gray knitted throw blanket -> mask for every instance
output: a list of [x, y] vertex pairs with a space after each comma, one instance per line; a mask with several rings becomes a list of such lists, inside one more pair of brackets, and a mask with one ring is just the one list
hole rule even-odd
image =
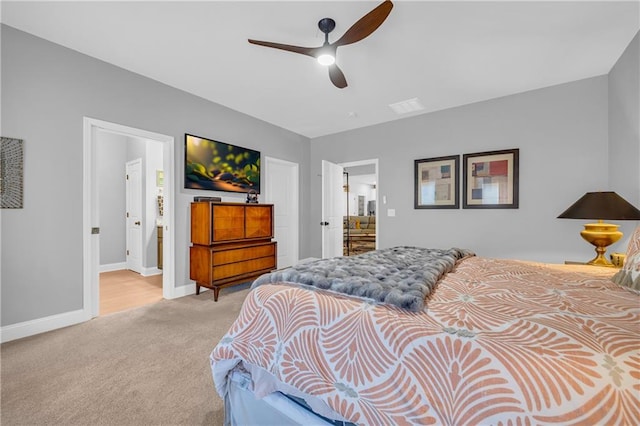
[[253, 283], [252, 288], [269, 283], [287, 282], [300, 284], [371, 300], [375, 302], [394, 305], [415, 312], [423, 310], [426, 298], [431, 294], [440, 278], [453, 269], [459, 259], [475, 255], [467, 250], [454, 248], [448, 249], [429, 249], [413, 247], [395, 247], [365, 253], [357, 256], [323, 259], [301, 264], [285, 269], [262, 275]]

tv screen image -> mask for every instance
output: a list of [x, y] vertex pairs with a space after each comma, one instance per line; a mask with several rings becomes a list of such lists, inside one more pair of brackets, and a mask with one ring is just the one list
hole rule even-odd
[[185, 134], [185, 188], [192, 189], [246, 193], [253, 190], [260, 194], [260, 152], [230, 144], [188, 134]]

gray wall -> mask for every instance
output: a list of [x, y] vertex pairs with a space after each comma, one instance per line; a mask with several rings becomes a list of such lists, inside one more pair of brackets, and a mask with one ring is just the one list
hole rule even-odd
[[[24, 209], [2, 211], [2, 234], [2, 293], [1, 322], [3, 326], [81, 309], [83, 293], [82, 165], [83, 161], [83, 117], [86, 116], [175, 137], [176, 186], [174, 239], [176, 251], [175, 286], [188, 284], [189, 203], [199, 191], [184, 190], [182, 175], [184, 132], [203, 135], [261, 151], [263, 155], [299, 163], [301, 171], [309, 170], [309, 143], [307, 138], [103, 62], [6, 26], [2, 24], [1, 44], [2, 135], [25, 139]], [[308, 240], [309, 216], [308, 174], [301, 172], [300, 222], [300, 258], [309, 257]], [[222, 193], [223, 199], [229, 199], [226, 193]]]
[[[594, 256], [593, 248], [582, 240], [579, 234], [584, 222], [578, 220], [556, 219], [558, 215], [586, 192], [608, 188], [608, 140], [607, 75], [423, 115], [311, 140], [311, 193], [321, 193], [321, 159], [337, 163], [374, 158], [379, 158], [378, 207], [380, 248], [401, 245], [414, 245], [430, 247], [463, 247], [472, 249], [484, 256], [558, 262], [566, 260], [586, 260]], [[414, 210], [414, 159], [505, 149], [520, 148], [520, 208], [480, 210]], [[320, 226], [312, 228], [312, 255], [319, 256], [321, 252]], [[320, 197], [314, 197], [311, 206], [311, 224], [320, 223]], [[391, 208], [396, 210], [396, 217], [388, 217], [386, 211]], [[388, 203], [382, 204], [385, 195]]]
[[[609, 138], [609, 177], [611, 188], [628, 201], [640, 209], [640, 31], [636, 35], [609, 74], [608, 86], [609, 120], [608, 134]], [[638, 222], [621, 223], [621, 230], [625, 235], [618, 245], [617, 251], [625, 252], [624, 248], [628, 243], [633, 226]]]
[[98, 134], [96, 148], [98, 189], [99, 193], [100, 240], [100, 265], [106, 265], [126, 262], [126, 222], [125, 218], [126, 208], [126, 186], [123, 177], [125, 164], [127, 160], [127, 136], [100, 131]]

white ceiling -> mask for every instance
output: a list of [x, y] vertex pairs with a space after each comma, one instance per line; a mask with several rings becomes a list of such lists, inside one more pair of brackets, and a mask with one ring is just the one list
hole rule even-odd
[[310, 57], [248, 44], [247, 38], [311, 47], [320, 46], [324, 39], [316, 24], [323, 17], [332, 17], [337, 23], [329, 41], [337, 40], [352, 24], [381, 2], [363, 0], [347, 2], [272, 1], [124, 2], [62, 2], [2, 1], [1, 22], [311, 138], [403, 118], [389, 109], [388, 104], [417, 97], [429, 112], [608, 73], [640, 27], [639, 1], [531, 1], [442, 1], [395, 1], [391, 14], [378, 30], [361, 42], [339, 48], [337, 62], [350, 84], [346, 89], [336, 89], [329, 80], [327, 70]]

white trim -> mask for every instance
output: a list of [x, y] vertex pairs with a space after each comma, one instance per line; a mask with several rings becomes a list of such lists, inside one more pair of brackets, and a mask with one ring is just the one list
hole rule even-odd
[[119, 262], [121, 263], [116, 263], [100, 265], [99, 267], [99, 271], [100, 273], [107, 272], [122, 270], [126, 269], [126, 262]]
[[175, 290], [175, 206], [174, 200], [175, 188], [174, 137], [104, 121], [84, 116], [83, 121], [83, 224], [83, 309], [88, 319], [99, 315], [99, 275], [98, 271], [99, 247], [99, 238], [91, 234], [91, 227], [99, 227], [97, 207], [97, 179], [95, 175], [95, 153], [96, 133], [98, 129], [113, 133], [158, 141], [163, 143], [164, 189], [163, 187], [164, 205], [163, 260], [163, 298], [170, 299], [177, 297]]
[[[268, 171], [269, 167], [269, 163], [274, 163], [290, 167], [292, 176], [292, 201], [295, 211], [294, 223], [292, 225], [292, 229], [295, 234], [292, 239], [294, 246], [291, 251], [294, 253], [293, 266], [299, 261], [299, 238], [300, 233], [299, 226], [299, 218], [300, 214], [299, 201], [299, 164], [297, 163], [272, 157], [265, 156], [264, 161], [264, 170], [265, 180], [269, 178], [270, 175]], [[270, 194], [267, 193], [266, 189], [269, 186], [265, 184], [265, 200], [271, 200]]]
[[[99, 273], [126, 270], [127, 268], [126, 262], [117, 263], [100, 265], [99, 266]], [[156, 267], [152, 267], [148, 268], [142, 267], [140, 275], [144, 277], [158, 275], [163, 274], [163, 270]]]
[[[196, 287], [195, 283], [190, 283], [183, 286], [180, 286], [173, 289], [174, 298], [178, 298], [184, 296], [195, 295]], [[200, 287], [200, 294], [206, 291], [209, 291], [209, 289], [205, 287]]]
[[65, 327], [73, 325], [87, 321], [91, 319], [86, 310], [83, 309], [36, 319], [1, 327], [1, 341], [2, 343]]
[[345, 168], [350, 167], [360, 166], [374, 164], [375, 166], [375, 178], [376, 186], [375, 190], [376, 198], [376, 206], [375, 211], [376, 219], [375, 223], [376, 229], [375, 248], [379, 250], [380, 233], [379, 226], [380, 222], [379, 199], [379, 193], [378, 189], [380, 184], [379, 171], [379, 159], [370, 159], [368, 160], [363, 160], [341, 163], [339, 165]]
[[151, 267], [149, 268], [143, 267], [141, 272], [141, 276], [146, 277], [150, 276], [159, 275], [163, 273], [164, 272], [160, 269], [156, 267]]

